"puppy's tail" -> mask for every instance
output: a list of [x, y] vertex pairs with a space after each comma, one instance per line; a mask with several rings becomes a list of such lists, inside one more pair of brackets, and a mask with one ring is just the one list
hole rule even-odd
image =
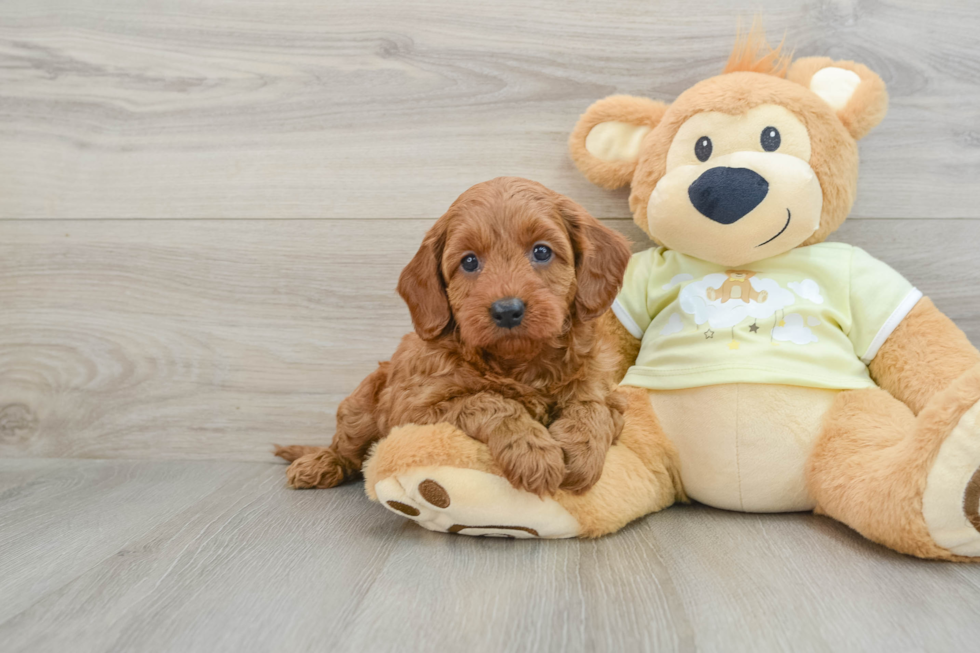
[[318, 452], [327, 448], [321, 447], [298, 445], [284, 446], [274, 445], [274, 455], [283, 459], [290, 463], [305, 455]]

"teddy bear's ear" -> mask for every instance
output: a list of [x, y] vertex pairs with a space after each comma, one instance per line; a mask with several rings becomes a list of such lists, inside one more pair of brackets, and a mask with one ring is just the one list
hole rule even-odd
[[887, 110], [888, 97], [884, 82], [878, 75], [865, 66], [851, 61], [834, 61], [826, 57], [810, 57], [800, 59], [794, 62], [787, 74], [787, 79], [807, 87], [830, 105], [854, 139], [860, 139], [881, 122]]
[[569, 139], [569, 149], [576, 166], [591, 182], [608, 189], [619, 188], [629, 183], [633, 176], [644, 137], [658, 124], [667, 108], [666, 104], [648, 99], [624, 95], [606, 97], [593, 104], [580, 118]]

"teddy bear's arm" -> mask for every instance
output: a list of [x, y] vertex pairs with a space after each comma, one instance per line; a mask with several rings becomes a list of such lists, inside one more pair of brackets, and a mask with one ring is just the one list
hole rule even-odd
[[878, 385], [906, 404], [917, 414], [934, 394], [938, 393], [965, 372], [980, 363], [980, 354], [961, 330], [925, 296], [916, 305], [883, 344], [869, 366], [870, 373]]
[[598, 326], [598, 332], [600, 336], [612, 343], [619, 356], [619, 361], [615, 379], [618, 383], [624, 378], [628, 370], [635, 362], [640, 350], [642, 341], [633, 336], [621, 323], [612, 310], [608, 310], [600, 319]]

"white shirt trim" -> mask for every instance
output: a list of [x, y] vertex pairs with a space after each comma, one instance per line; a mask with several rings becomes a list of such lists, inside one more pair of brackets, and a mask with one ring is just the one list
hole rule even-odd
[[912, 288], [892, 313], [876, 334], [861, 360], [867, 365], [874, 359], [880, 348], [888, 338], [923, 296], [923, 293], [916, 288]]
[[644, 332], [628, 312], [624, 306], [616, 299], [612, 305], [612, 310], [621, 323], [631, 335], [638, 339], [643, 339]]

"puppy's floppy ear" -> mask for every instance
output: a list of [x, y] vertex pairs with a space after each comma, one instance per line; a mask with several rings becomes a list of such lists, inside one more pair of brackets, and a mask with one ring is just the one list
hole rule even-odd
[[881, 122], [887, 111], [888, 97], [884, 82], [878, 75], [865, 66], [851, 61], [835, 61], [826, 57], [809, 57], [796, 60], [787, 73], [787, 79], [807, 87], [830, 105], [854, 139], [860, 139]]
[[569, 139], [569, 147], [572, 158], [578, 168], [591, 182], [608, 189], [619, 188], [629, 183], [633, 176], [639, 156], [643, 139], [661, 120], [667, 108], [666, 104], [645, 98], [623, 95], [616, 95], [597, 101], [581, 116]]
[[575, 255], [577, 289], [575, 299], [576, 315], [583, 321], [595, 319], [609, 309], [620, 289], [631, 254], [628, 242], [623, 236], [602, 224], [578, 204], [563, 197], [558, 204], [561, 215], [570, 235]]
[[431, 340], [439, 336], [449, 324], [452, 316], [444, 281], [440, 270], [442, 253], [444, 247], [449, 214], [447, 213], [435, 223], [425, 236], [419, 249], [411, 261], [402, 271], [397, 287], [398, 292], [408, 306], [414, 327], [418, 335], [424, 340]]

